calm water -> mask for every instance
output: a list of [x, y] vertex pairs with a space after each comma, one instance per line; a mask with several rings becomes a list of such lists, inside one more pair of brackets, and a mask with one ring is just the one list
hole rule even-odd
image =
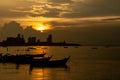
[[34, 68], [31, 70], [29, 69], [29, 65], [20, 65], [19, 67], [14, 64], [4, 64], [0, 63], [0, 80], [120, 80], [120, 47], [110, 47], [108, 48], [104, 47], [86, 46], [82, 46], [78, 48], [72, 47], [65, 48], [63, 47], [48, 47], [44, 46], [42, 47], [36, 47], [36, 49], [34, 50], [26, 51], [24, 50], [28, 48], [26, 47], [9, 47], [8, 50], [8, 52], [6, 48], [0, 47], [0, 53], [7, 53], [16, 54], [16, 53], [20, 54], [31, 53], [29, 54], [35, 53], [39, 53], [43, 52], [43, 51], [47, 53], [47, 56], [52, 55], [53, 55], [53, 59], [60, 59], [69, 56], [71, 56], [71, 58], [67, 64], [68, 66], [68, 68]]

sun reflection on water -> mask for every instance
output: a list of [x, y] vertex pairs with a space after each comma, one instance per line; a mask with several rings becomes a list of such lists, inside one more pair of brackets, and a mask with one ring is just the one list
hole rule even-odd
[[31, 72], [31, 80], [67, 80], [67, 77], [65, 76], [68, 76], [69, 72], [70, 71], [64, 68], [34, 68]]
[[32, 71], [32, 79], [30, 80], [48, 80], [48, 77], [46, 76], [48, 76], [50, 72], [49, 73], [49, 69], [39, 68], [34, 68]]
[[47, 46], [40, 46], [42, 47], [37, 47], [37, 49], [32, 51], [32, 53], [38, 54], [45, 53], [47, 54], [44, 56], [50, 56], [49, 53], [50, 55], [49, 47]]

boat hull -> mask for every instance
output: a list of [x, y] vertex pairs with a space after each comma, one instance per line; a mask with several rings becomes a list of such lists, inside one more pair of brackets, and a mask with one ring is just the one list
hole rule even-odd
[[47, 53], [42, 53], [44, 54], [29, 54], [15, 55], [10, 55], [8, 54], [4, 55], [0, 55], [0, 62], [5, 63], [10, 63], [23, 64], [30, 64], [32, 61], [34, 57], [42, 57], [42, 59], [44, 59], [44, 55]]
[[69, 56], [68, 58], [66, 58], [59, 60], [52, 60], [44, 61], [36, 63], [31, 63], [30, 66], [33, 67], [65, 67], [68, 60], [69, 60]]

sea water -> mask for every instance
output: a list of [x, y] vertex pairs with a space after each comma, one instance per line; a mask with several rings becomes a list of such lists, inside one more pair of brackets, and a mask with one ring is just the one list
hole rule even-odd
[[[57, 46], [59, 47], [52, 46], [54, 47], [44, 46], [31, 46], [27, 47], [21, 46], [23, 47], [0, 47], [0, 53], [6, 54], [7, 53], [15, 55], [18, 54], [36, 54], [43, 53], [43, 52], [47, 53], [46, 56], [51, 56], [52, 54], [52, 59], [61, 59], [70, 56], [70, 59], [67, 64], [67, 68], [63, 67], [55, 68], [34, 68], [31, 70], [29, 65], [28, 64], [20, 65], [19, 66], [15, 64], [9, 63], [0, 63], [0, 80], [120, 80], [120, 47], [115, 47], [97, 46], [89, 46], [71, 47], [63, 47]], [[27, 50], [30, 48], [28, 47], [30, 47], [34, 47], [34, 49]]]

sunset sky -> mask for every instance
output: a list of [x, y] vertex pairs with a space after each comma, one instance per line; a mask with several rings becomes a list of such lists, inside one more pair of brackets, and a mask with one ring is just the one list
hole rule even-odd
[[[1, 0], [0, 3], [0, 19], [1, 35], [0, 33], [1, 38], [0, 39], [5, 39], [6, 36], [11, 36], [20, 31], [20, 27], [22, 27], [23, 31], [23, 33], [27, 36], [31, 35], [39, 37], [44, 39], [47, 36], [44, 36], [50, 33], [53, 34], [55, 42], [56, 41], [60, 41], [64, 40], [72, 42], [87, 43], [97, 43], [101, 42], [106, 43], [106, 42], [111, 43], [111, 42], [116, 43], [120, 42], [120, 37], [119, 39], [120, 31], [120, 0]], [[3, 24], [8, 23], [11, 21], [15, 21], [20, 24], [18, 27], [18, 29], [14, 29], [16, 28], [12, 26], [7, 26], [7, 27]], [[26, 27], [28, 26], [33, 26], [31, 27]], [[46, 32], [42, 30], [47, 30]], [[31, 32], [29, 31], [32, 30]]]

